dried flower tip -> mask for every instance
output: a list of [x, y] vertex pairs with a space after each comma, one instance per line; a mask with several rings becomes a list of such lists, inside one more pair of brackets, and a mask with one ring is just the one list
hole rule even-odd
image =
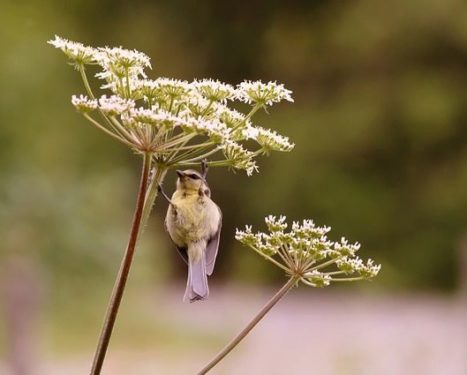
[[286, 89], [282, 84], [278, 84], [275, 82], [262, 83], [261, 81], [251, 82], [253, 81], [244, 81], [237, 86], [237, 99], [249, 104], [253, 103], [260, 106], [270, 106], [283, 100], [293, 102], [291, 95], [291, 91]]
[[86, 96], [82, 95], [79, 96], [73, 95], [71, 101], [78, 111], [84, 113], [92, 112], [93, 110], [97, 109], [98, 105], [98, 103], [96, 99], [90, 99]]

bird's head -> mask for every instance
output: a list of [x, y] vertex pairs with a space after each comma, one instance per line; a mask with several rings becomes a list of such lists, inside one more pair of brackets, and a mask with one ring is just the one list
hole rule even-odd
[[207, 184], [203, 176], [198, 171], [189, 169], [184, 171], [178, 170], [176, 172], [178, 176], [177, 183], [177, 190], [194, 191], [198, 191], [207, 188]]

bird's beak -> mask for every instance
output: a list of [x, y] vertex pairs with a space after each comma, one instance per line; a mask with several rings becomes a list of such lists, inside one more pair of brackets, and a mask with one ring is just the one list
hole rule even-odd
[[184, 176], [184, 172], [180, 170], [176, 170], [176, 172], [179, 178], [182, 178]]

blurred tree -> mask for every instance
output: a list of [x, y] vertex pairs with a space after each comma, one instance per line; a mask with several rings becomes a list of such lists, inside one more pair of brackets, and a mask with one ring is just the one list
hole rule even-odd
[[[8, 0], [2, 6], [0, 40], [4, 53], [0, 63], [0, 126], [2, 185], [10, 186], [25, 176], [35, 176], [23, 195], [45, 182], [67, 190], [44, 206], [39, 199], [28, 202], [30, 212], [40, 212], [45, 218], [39, 223], [28, 213], [21, 219], [54, 238], [60, 228], [77, 226], [82, 215], [53, 220], [57, 206], [72, 204], [74, 209], [84, 203], [81, 195], [75, 195], [76, 187], [130, 169], [132, 174], [99, 190], [105, 207], [95, 208], [95, 223], [108, 221], [116, 209], [120, 218], [131, 212], [134, 162], [120, 146], [107, 141], [74, 114], [68, 96], [81, 92], [79, 80], [44, 43], [55, 33], [91, 44], [106, 44], [141, 49], [153, 57], [154, 75], [184, 78], [217, 77], [234, 83], [245, 78], [277, 79], [293, 90], [296, 104], [279, 106], [270, 118], [265, 115], [257, 120], [288, 134], [298, 145], [291, 155], [271, 157], [257, 176], [236, 178], [213, 171], [210, 177], [216, 197], [224, 210], [223, 248], [219, 258], [228, 277], [265, 279], [264, 271], [249, 253], [233, 247], [234, 228], [248, 222], [253, 224], [269, 213], [285, 212], [292, 218], [315, 217], [318, 223], [331, 223], [337, 232], [348, 233], [351, 239], [360, 240], [373, 257], [385, 265], [378, 284], [395, 287], [454, 288], [456, 265], [455, 245], [467, 224], [467, 145], [467, 67], [467, 4], [461, 0], [448, 0], [375, 2], [368, 0], [346, 1], [252, 1], [245, 3], [175, 1], [159, 3], [140, 0], [134, 2], [75, 0], [64, 3], [57, 0], [19, 3]], [[82, 273], [91, 272], [86, 264], [97, 254], [83, 251], [90, 243], [75, 242], [73, 259]], [[14, 198], [2, 196], [3, 224], [24, 195]], [[48, 245], [44, 259], [54, 268], [64, 249], [57, 245]], [[169, 245], [150, 243], [159, 255], [175, 256]], [[102, 248], [118, 252], [120, 242], [108, 235]], [[78, 237], [94, 239], [92, 224]], [[125, 237], [124, 226], [115, 226], [111, 233]]]

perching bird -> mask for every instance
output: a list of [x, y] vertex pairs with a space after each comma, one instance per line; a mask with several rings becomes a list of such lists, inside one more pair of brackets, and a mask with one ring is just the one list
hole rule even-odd
[[209, 292], [207, 276], [212, 274], [218, 251], [222, 220], [222, 213], [220, 209], [210, 198], [211, 193], [205, 178], [207, 169], [203, 163], [203, 175], [194, 170], [176, 171], [178, 176], [176, 190], [170, 199], [165, 194], [160, 187], [161, 194], [170, 202], [165, 221], [166, 228], [172, 240], [188, 266], [188, 277], [184, 300], [192, 302], [207, 299]]

